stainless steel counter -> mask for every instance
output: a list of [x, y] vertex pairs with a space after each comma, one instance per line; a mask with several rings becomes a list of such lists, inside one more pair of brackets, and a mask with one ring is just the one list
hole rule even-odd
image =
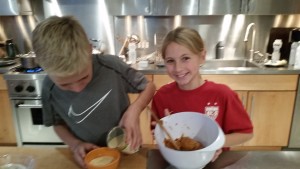
[[[218, 169], [222, 168], [227, 169], [296, 169], [300, 168], [300, 151], [228, 151], [222, 153], [218, 159], [213, 163], [208, 164], [204, 169]], [[153, 149], [148, 152], [147, 169], [176, 169], [175, 167], [171, 166], [165, 161], [160, 153], [158, 149]]]
[[6, 66], [0, 66], [0, 74], [3, 74], [13, 69], [14, 68], [21, 66], [20, 65], [20, 63], [17, 63], [12, 65]]
[[[216, 69], [203, 68], [199, 67], [201, 68], [199, 70], [201, 74], [300, 74], [300, 69], [294, 69], [292, 66], [286, 67], [271, 68], [262, 66], [263, 67], [255, 67], [257, 68], [249, 67], [220, 67]], [[154, 64], [150, 64], [146, 67], [141, 67], [137, 65], [139, 64], [135, 64], [131, 66], [138, 70], [139, 70], [145, 74], [166, 74], [166, 72], [165, 67], [159, 67]]]

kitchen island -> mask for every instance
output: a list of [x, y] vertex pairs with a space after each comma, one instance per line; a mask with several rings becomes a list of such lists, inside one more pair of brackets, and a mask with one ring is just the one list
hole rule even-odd
[[[242, 169], [240, 168], [249, 169], [257, 168], [270, 169], [280, 169], [284, 168], [291, 169], [295, 169], [299, 168], [300, 164], [300, 151], [229, 151], [223, 153], [214, 164], [212, 163], [205, 167], [209, 169], [225, 167], [227, 169]], [[21, 154], [30, 155], [34, 157], [36, 161], [35, 165], [35, 169], [81, 169], [78, 167], [73, 159], [72, 152], [68, 148], [64, 147], [0, 147], [0, 155], [5, 154]], [[130, 155], [122, 155], [120, 164], [118, 169], [176, 169], [170, 166], [162, 157], [159, 151], [155, 147], [155, 145], [148, 145], [143, 147], [140, 151], [134, 154]]]

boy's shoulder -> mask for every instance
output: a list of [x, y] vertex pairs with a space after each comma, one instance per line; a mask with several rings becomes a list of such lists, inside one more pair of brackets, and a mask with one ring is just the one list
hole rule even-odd
[[120, 65], [125, 66], [127, 66], [127, 64], [121, 60], [118, 56], [114, 55], [111, 55], [107, 54], [105, 55], [94, 55], [95, 60], [100, 64], [106, 66], [111, 67], [115, 67]]
[[92, 55], [100, 62], [105, 62], [103, 63], [109, 62], [107, 63], [112, 62], [118, 62], [122, 60], [118, 57], [119, 56], [107, 54], [103, 55], [98, 55], [98, 54], [96, 55]]

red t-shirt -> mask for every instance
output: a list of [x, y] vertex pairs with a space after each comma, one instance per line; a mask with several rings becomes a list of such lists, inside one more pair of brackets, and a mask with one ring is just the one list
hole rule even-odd
[[161, 87], [156, 93], [153, 99], [152, 103], [152, 107], [153, 111], [157, 113], [160, 118], [164, 117], [164, 109], [168, 109], [172, 113], [182, 112], [185, 111], [200, 112], [205, 114], [216, 120], [222, 129], [225, 134], [236, 133], [234, 132], [243, 133], [253, 133], [253, 127], [250, 118], [237, 94], [227, 86], [222, 84], [218, 84], [210, 81], [205, 81], [205, 83], [199, 87], [193, 90], [182, 90], [178, 88], [176, 82], [172, 82]]

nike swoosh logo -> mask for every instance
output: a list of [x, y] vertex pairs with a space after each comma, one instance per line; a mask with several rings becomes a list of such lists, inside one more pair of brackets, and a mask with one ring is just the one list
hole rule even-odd
[[74, 116], [77, 117], [82, 117], [81, 120], [75, 122], [78, 124], [85, 120], [93, 111], [94, 113], [94, 111], [103, 101], [108, 96], [112, 89], [109, 91], [101, 98], [92, 105], [82, 112], [80, 113], [75, 113], [71, 104], [70, 108], [69, 106], [68, 115], [70, 117]]

